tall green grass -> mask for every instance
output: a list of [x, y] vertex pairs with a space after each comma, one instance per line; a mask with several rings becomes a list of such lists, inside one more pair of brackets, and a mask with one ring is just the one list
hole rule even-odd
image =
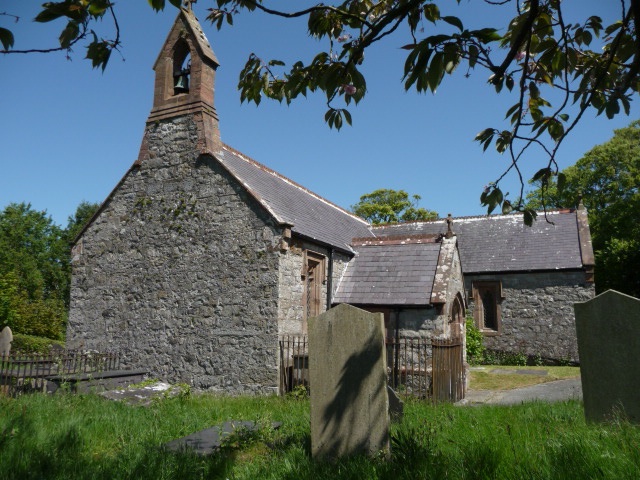
[[[133, 407], [89, 395], [29, 395], [15, 400], [0, 398], [0, 479], [199, 479], [203, 478], [240, 479], [444, 479], [559, 479], [594, 478], [629, 479], [640, 478], [640, 429], [621, 420], [607, 425], [586, 425], [580, 402], [550, 404], [534, 403], [511, 407], [495, 406], [472, 407], [436, 406], [415, 402], [406, 403], [403, 423], [392, 427], [392, 459], [357, 457], [342, 459], [333, 463], [315, 462], [310, 458], [309, 401], [267, 397], [234, 398], [205, 395], [159, 400], [150, 407]], [[162, 450], [163, 443], [231, 419], [256, 421], [265, 426], [258, 434], [234, 440], [227, 448], [209, 457], [201, 457], [188, 453], [173, 453]], [[265, 427], [273, 421], [281, 421], [284, 425], [275, 432]]]

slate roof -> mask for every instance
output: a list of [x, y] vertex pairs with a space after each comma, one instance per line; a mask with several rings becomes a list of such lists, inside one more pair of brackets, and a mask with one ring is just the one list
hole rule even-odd
[[441, 245], [432, 241], [427, 243], [356, 245], [357, 255], [346, 268], [333, 299], [333, 303], [347, 303], [355, 305], [429, 305]]
[[[548, 212], [547, 217], [553, 224], [547, 223], [541, 213], [531, 228], [524, 225], [522, 214], [469, 217], [454, 218], [452, 228], [457, 237], [463, 272], [467, 274], [476, 273], [522, 271], [578, 269], [583, 267], [578, 232], [576, 211], [560, 211]], [[379, 237], [391, 235], [437, 234], [446, 232], [446, 218], [433, 221], [389, 225], [372, 228], [373, 233]]]
[[218, 160], [278, 222], [292, 225], [292, 232], [352, 253], [350, 242], [355, 237], [372, 236], [367, 222], [308, 190], [278, 173], [247, 157], [224, 144], [221, 155], [215, 155]]

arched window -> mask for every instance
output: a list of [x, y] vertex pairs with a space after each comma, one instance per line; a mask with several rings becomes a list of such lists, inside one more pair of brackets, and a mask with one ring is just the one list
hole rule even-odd
[[460, 293], [458, 293], [452, 303], [450, 312], [451, 336], [456, 337], [461, 336], [463, 331], [464, 317], [464, 305], [462, 297]]

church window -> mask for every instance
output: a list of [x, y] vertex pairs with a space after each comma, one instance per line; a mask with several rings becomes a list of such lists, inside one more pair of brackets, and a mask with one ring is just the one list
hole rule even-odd
[[474, 319], [477, 327], [486, 334], [499, 334], [501, 331], [501, 299], [502, 301], [501, 284], [499, 281], [482, 281], [482, 282], [473, 282]]

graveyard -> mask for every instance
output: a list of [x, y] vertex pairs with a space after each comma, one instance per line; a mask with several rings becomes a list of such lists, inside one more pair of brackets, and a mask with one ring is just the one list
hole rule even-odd
[[[436, 406], [423, 402], [409, 401], [405, 404], [403, 423], [390, 425], [391, 455], [342, 457], [336, 461], [317, 461], [312, 459], [309, 400], [290, 397], [229, 397], [209, 395], [184, 394], [171, 398], [161, 398], [147, 407], [137, 407], [109, 401], [95, 395], [28, 395], [15, 400], [0, 397], [0, 477], [8, 479], [44, 478], [55, 479], [137, 478], [141, 479], [198, 478], [263, 479], [368, 478], [595, 478], [637, 478], [640, 473], [640, 430], [622, 420], [602, 425], [586, 424], [581, 402], [540, 403], [536, 402], [507, 407], [499, 406], [458, 407], [448, 404]], [[167, 452], [162, 445], [197, 431], [224, 423], [230, 419], [243, 419], [263, 426], [259, 431], [229, 439], [219, 451], [205, 457], [189, 451]], [[283, 423], [276, 431], [269, 427], [274, 421]]]
[[[72, 241], [67, 332], [44, 354], [11, 349], [20, 332], [0, 323], [0, 479], [122, 479], [475, 479], [640, 478], [640, 368], [640, 300], [609, 289], [596, 297], [593, 252], [585, 204], [549, 213], [554, 220], [525, 229], [517, 216], [473, 217], [375, 226], [222, 143], [213, 97], [217, 59], [188, 2], [184, 3], [155, 64], [154, 100], [137, 159]], [[511, 357], [485, 356], [482, 364], [482, 342]], [[471, 331], [479, 335], [479, 350], [470, 354]]]
[[[310, 395], [296, 391], [280, 396], [233, 396], [192, 391], [187, 384], [160, 390], [145, 401], [89, 390], [84, 393], [62, 388], [54, 393], [39, 392], [12, 397], [0, 395], [0, 478], [81, 478], [222, 478], [245, 479], [280, 478], [365, 478], [369, 479], [406, 478], [637, 478], [640, 474], [640, 433], [635, 415], [636, 397], [628, 385], [636, 379], [634, 367], [606, 376], [599, 371], [590, 379], [592, 365], [582, 371], [577, 367], [489, 367], [470, 370], [470, 391], [500, 390], [511, 393], [541, 386], [536, 383], [556, 384], [581, 374], [587, 405], [578, 396], [550, 401], [541, 395], [513, 401], [439, 402], [407, 396], [399, 406], [388, 391], [382, 317], [344, 304], [310, 321]], [[576, 307], [581, 356], [588, 352], [590, 339], [596, 336], [598, 349], [613, 354], [604, 347], [600, 332], [603, 310], [611, 313], [612, 342], [617, 346], [616, 356], [624, 361], [627, 357], [625, 336], [631, 335], [638, 324], [637, 299], [611, 291]], [[156, 389], [153, 378], [134, 386], [139, 389]], [[497, 383], [486, 382], [489, 372]], [[126, 389], [119, 388], [110, 393], [124, 393]]]

